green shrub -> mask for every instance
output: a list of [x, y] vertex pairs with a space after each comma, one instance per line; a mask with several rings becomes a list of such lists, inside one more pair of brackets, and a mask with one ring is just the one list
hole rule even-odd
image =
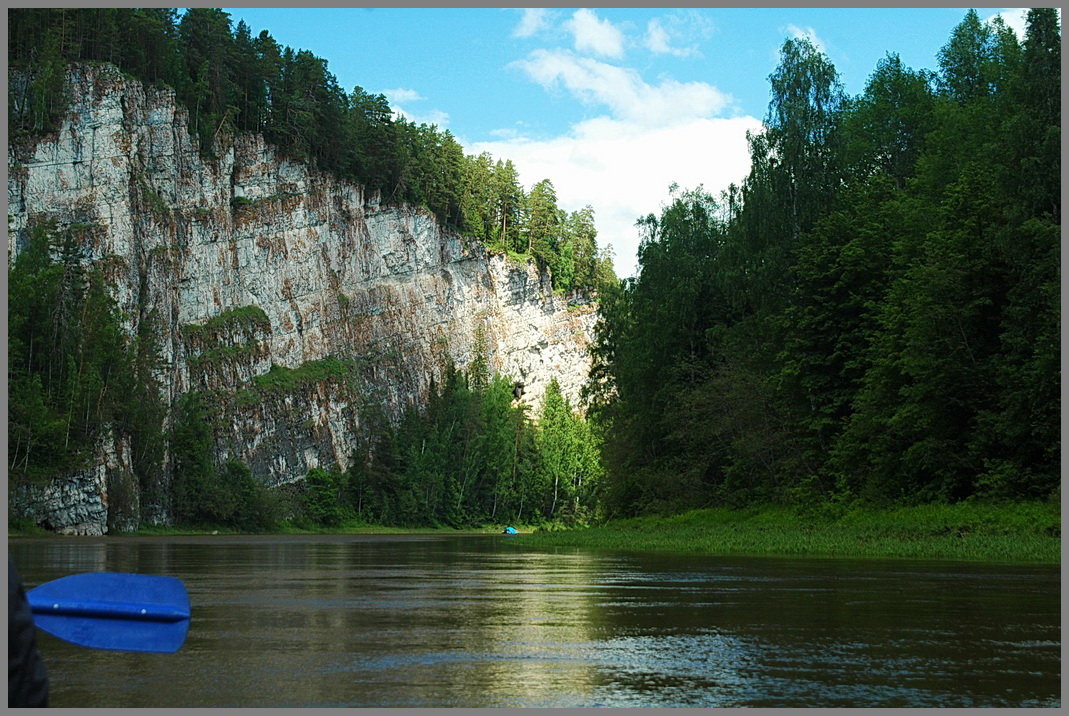
[[306, 475], [304, 498], [304, 513], [314, 524], [333, 527], [341, 524], [346, 515], [343, 508], [345, 476], [337, 470], [328, 470], [321, 468], [314, 468]]

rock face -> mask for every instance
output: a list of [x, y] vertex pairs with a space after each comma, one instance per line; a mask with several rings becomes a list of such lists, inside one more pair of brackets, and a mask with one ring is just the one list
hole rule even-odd
[[[589, 366], [588, 342], [596, 313], [591, 304], [567, 303], [553, 294], [548, 276], [531, 263], [518, 265], [441, 227], [432, 214], [413, 206], [385, 204], [359, 187], [281, 157], [259, 135], [217, 136], [214, 160], [203, 159], [172, 91], [144, 86], [108, 66], [75, 65], [68, 73], [70, 108], [58, 131], [9, 156], [9, 259], [25, 246], [30, 225], [45, 219], [84, 226], [89, 258], [105, 267], [131, 336], [145, 316], [155, 314], [165, 372], [159, 375], [166, 405], [193, 389], [221, 397], [221, 418], [215, 426], [219, 460], [241, 459], [264, 484], [281, 484], [301, 479], [312, 467], [336, 463], [344, 468], [361, 429], [363, 408], [374, 402], [393, 418], [409, 403], [420, 403], [450, 364], [464, 368], [481, 348], [492, 369], [524, 383], [524, 399], [536, 409], [552, 377], [575, 403]], [[102, 446], [97, 467], [47, 489], [23, 490], [10, 500], [26, 515], [79, 514], [77, 531], [106, 530], [107, 488], [117, 461]], [[358, 384], [321, 372], [278, 390], [248, 391], [255, 377], [333, 360], [360, 365]], [[145, 507], [153, 521], [167, 522], [165, 506]]]
[[[136, 528], [138, 524], [139, 501], [135, 486], [136, 480], [132, 473], [129, 444], [108, 434], [97, 449], [98, 460], [90, 467], [44, 485], [25, 486], [14, 492], [9, 499], [9, 513], [14, 515], [31, 517], [35, 523], [59, 534], [97, 536], [105, 534], [111, 529], [128, 530]], [[115, 497], [122, 506], [109, 504], [110, 499]]]

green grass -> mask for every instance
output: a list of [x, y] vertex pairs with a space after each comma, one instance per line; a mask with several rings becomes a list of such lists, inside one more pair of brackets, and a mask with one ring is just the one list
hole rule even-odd
[[273, 364], [268, 373], [253, 377], [254, 384], [259, 391], [267, 393], [283, 393], [291, 391], [301, 386], [349, 376], [355, 369], [355, 364], [351, 361], [343, 360], [331, 357], [306, 362], [293, 369]]
[[249, 305], [226, 310], [210, 318], [202, 324], [184, 324], [180, 329], [187, 338], [198, 338], [205, 339], [210, 336], [229, 329], [240, 328], [248, 331], [255, 330], [266, 331], [270, 330], [270, 321], [263, 309], [254, 305]]
[[445, 526], [433, 527], [403, 527], [375, 525], [356, 520], [344, 522], [336, 527], [301, 527], [287, 522], [274, 531], [278, 534], [452, 534], [495, 533], [500, 532], [501, 528], [496, 526], [486, 527], [454, 528]]
[[260, 307], [250, 305], [227, 310], [209, 319], [204, 324], [183, 324], [180, 329], [189, 349], [194, 352], [189, 361], [191, 365], [204, 364], [234, 358], [244, 352], [251, 352], [261, 344], [251, 337], [242, 345], [219, 345], [219, 337], [226, 331], [241, 331], [250, 336], [257, 331], [266, 333], [270, 331], [270, 320]]
[[[947, 560], [1013, 563], [1060, 564], [1060, 509], [1057, 504], [1036, 502], [997, 505], [985, 504], [929, 505], [891, 509], [855, 509], [840, 516], [806, 516], [790, 508], [769, 506], [733, 510], [725, 508], [696, 510], [677, 515], [632, 518], [590, 528], [533, 530], [530, 526], [515, 525], [522, 532], [513, 542], [518, 546], [719, 555]], [[276, 534], [461, 534], [501, 532], [501, 525], [456, 529], [448, 527], [389, 527], [351, 519], [336, 527], [305, 527], [286, 522], [270, 532]], [[239, 530], [209, 526], [145, 527], [133, 534], [167, 536], [185, 535], [240, 534]], [[10, 521], [8, 536], [35, 536], [51, 534], [26, 522]]]
[[142, 179], [139, 182], [145, 204], [150, 213], [161, 219], [165, 220], [169, 218], [171, 210], [167, 203], [159, 192], [155, 191], [147, 182]]
[[31, 520], [15, 517], [9, 517], [8, 524], [8, 536], [39, 536], [52, 535], [54, 533], [36, 525]]
[[165, 526], [141, 526], [136, 531], [129, 533], [121, 533], [125, 535], [152, 536], [174, 536], [197, 535], [228, 534], [240, 534], [240, 532], [231, 528], [208, 526], [185, 526], [181, 527]]
[[[360, 520], [348, 520], [337, 526], [300, 526], [290, 522], [283, 522], [273, 529], [259, 534], [292, 535], [396, 534], [498, 534], [503, 528], [499, 525], [459, 528], [443, 526], [433, 527], [401, 527], [369, 524]], [[225, 526], [209, 525], [183, 525], [179, 526], [143, 526], [130, 533], [123, 533], [124, 536], [196, 536], [256, 534]], [[57, 536], [53, 532], [43, 529], [26, 520], [10, 520], [8, 527], [8, 537], [24, 537]], [[516, 526], [521, 532], [532, 531], [533, 527]]]
[[929, 505], [891, 509], [858, 508], [839, 516], [808, 516], [786, 507], [756, 507], [736, 510], [724, 508], [696, 510], [673, 516], [652, 516], [613, 521], [602, 526], [564, 531], [539, 532], [522, 538], [519, 543], [538, 547], [577, 547], [602, 550], [669, 552], [720, 555], [921, 559], [1060, 564], [1060, 507], [1051, 503], [1023, 503], [999, 505], [965, 503], [954, 505]]
[[191, 367], [205, 367], [234, 361], [254, 354], [264, 345], [257, 341], [250, 341], [244, 344], [219, 347], [206, 350], [201, 353], [190, 358], [188, 362]]
[[231, 199], [231, 205], [235, 210], [252, 209], [260, 207], [273, 202], [294, 198], [300, 195], [293, 192], [281, 192], [255, 199], [250, 199], [243, 196], [236, 196]]

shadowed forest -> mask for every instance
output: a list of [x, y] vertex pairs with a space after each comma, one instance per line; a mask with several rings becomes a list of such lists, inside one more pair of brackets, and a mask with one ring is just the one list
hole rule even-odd
[[752, 168], [743, 182], [714, 197], [700, 190], [678, 191], [660, 215], [641, 219], [640, 274], [604, 296], [589, 398], [604, 441], [605, 507], [615, 515], [723, 504], [777, 502], [833, 508], [859, 501], [874, 504], [953, 502], [974, 498], [1011, 500], [1056, 497], [1059, 489], [1060, 341], [1060, 33], [1056, 9], [1031, 9], [1023, 42], [999, 20], [987, 25], [969, 10], [939, 53], [937, 71], [910, 69], [891, 53], [877, 65], [860, 97], [846, 96], [830, 61], [805, 40], [787, 41], [774, 74], [764, 131], [750, 137]]

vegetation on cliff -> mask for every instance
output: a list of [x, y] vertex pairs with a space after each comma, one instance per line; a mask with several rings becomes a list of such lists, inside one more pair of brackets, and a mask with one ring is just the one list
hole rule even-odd
[[970, 10], [939, 54], [939, 72], [909, 70], [894, 54], [880, 62], [860, 97], [845, 96], [830, 60], [803, 38], [784, 43], [763, 132], [751, 135], [752, 168], [746, 179], [717, 198], [700, 191], [678, 192], [661, 215], [644, 218], [639, 275], [603, 298], [589, 396], [605, 437], [605, 506], [616, 517], [714, 506], [768, 503], [814, 505], [953, 503], [969, 500], [1057, 500], [1059, 489], [1060, 32], [1055, 9], [1031, 9], [1023, 45], [1000, 20], [986, 25]]
[[[9, 125], [12, 141], [53, 130], [67, 107], [64, 84], [68, 62], [109, 62], [140, 81], [172, 87], [189, 113], [190, 131], [198, 137], [202, 151], [210, 156], [221, 133], [258, 132], [287, 156], [380, 192], [384, 201], [425, 206], [444, 223], [498, 251], [532, 257], [551, 270], [556, 290], [590, 289], [615, 280], [610, 256], [598, 250], [591, 207], [569, 213], [559, 209], [551, 180], [543, 180], [524, 192], [512, 161], [495, 160], [488, 154], [467, 156], [451, 134], [433, 125], [413, 123], [394, 113], [384, 95], [369, 93], [359, 86], [346, 93], [327, 69], [328, 62], [307, 51], [280, 46], [266, 30], [254, 38], [243, 22], [232, 28], [229, 14], [219, 9], [109, 8], [62, 8], [54, 9], [13, 9], [8, 12], [11, 79], [9, 86]], [[248, 202], [238, 198], [235, 209]]]
[[149, 317], [141, 334], [130, 338], [122, 329], [118, 310], [100, 266], [84, 262], [84, 233], [94, 229], [89, 226], [73, 226], [60, 230], [51, 222], [33, 224], [26, 247], [18, 256], [8, 272], [8, 459], [10, 484], [46, 481], [58, 474], [84, 467], [109, 428], [131, 439], [134, 468], [148, 470], [160, 460], [160, 402], [150, 376], [155, 360]]

